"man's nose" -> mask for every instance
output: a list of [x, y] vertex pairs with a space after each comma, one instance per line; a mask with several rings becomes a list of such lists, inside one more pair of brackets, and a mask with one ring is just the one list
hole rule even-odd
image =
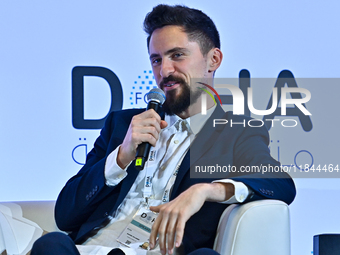
[[172, 74], [174, 73], [175, 69], [173, 63], [170, 59], [163, 59], [162, 62], [161, 67], [160, 74], [163, 78], [167, 77]]

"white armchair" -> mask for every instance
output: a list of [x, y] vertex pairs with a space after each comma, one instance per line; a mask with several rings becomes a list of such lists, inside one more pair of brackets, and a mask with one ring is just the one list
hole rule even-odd
[[[214, 249], [223, 255], [290, 255], [290, 223], [288, 206], [284, 203], [276, 200], [262, 200], [240, 205], [232, 205], [227, 208], [221, 217], [215, 241]], [[34, 241], [47, 232], [59, 231], [54, 221], [54, 201], [30, 201], [28, 202], [6, 202], [0, 203], [0, 254], [14, 255], [15, 254], [25, 255], [30, 251]]]

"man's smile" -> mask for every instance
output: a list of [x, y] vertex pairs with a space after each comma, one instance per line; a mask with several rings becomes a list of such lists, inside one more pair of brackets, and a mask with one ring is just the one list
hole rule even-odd
[[163, 86], [162, 86], [164, 91], [167, 91], [175, 89], [180, 86], [180, 82], [174, 81], [170, 81], [166, 83], [165, 82]]

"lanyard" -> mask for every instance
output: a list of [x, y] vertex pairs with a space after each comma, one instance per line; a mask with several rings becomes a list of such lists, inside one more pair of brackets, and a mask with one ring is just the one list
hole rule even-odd
[[[166, 185], [163, 194], [162, 199], [162, 203], [164, 203], [169, 202], [170, 198], [170, 191], [175, 182], [178, 172], [180, 166], [185, 156], [188, 151], [190, 146], [188, 146], [188, 147], [183, 154], [180, 159]], [[148, 167], [148, 162], [147, 160], [146, 165], [145, 182], [144, 184], [143, 197], [147, 205], [149, 204], [148, 201], [152, 195], [152, 181], [154, 173], [153, 167]]]

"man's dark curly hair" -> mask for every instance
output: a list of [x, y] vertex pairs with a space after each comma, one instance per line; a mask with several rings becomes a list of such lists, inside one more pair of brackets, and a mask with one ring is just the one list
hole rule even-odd
[[146, 15], [144, 22], [144, 31], [148, 34], [147, 41], [148, 48], [149, 48], [149, 44], [152, 33], [157, 29], [168, 25], [172, 25], [181, 26], [184, 32], [186, 32], [190, 41], [195, 41], [199, 44], [201, 52], [205, 56], [211, 49], [216, 47], [220, 49], [220, 41], [219, 34], [215, 25], [211, 19], [205, 14], [199, 10], [180, 5], [172, 6], [161, 4], [154, 7], [152, 11]]

